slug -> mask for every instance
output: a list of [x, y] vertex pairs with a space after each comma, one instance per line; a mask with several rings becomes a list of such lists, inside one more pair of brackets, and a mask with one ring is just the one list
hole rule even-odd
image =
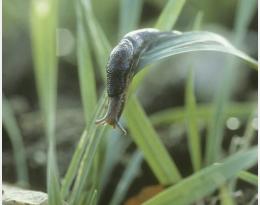
[[126, 98], [127, 90], [134, 76], [138, 72], [137, 67], [140, 57], [143, 53], [149, 49], [152, 44], [163, 37], [175, 34], [172, 32], [160, 32], [158, 29], [147, 28], [133, 31], [125, 35], [115, 48], [111, 52], [106, 68], [107, 78], [107, 92], [109, 99], [108, 107], [107, 111], [105, 115], [102, 119], [96, 120], [96, 124], [110, 124], [113, 128], [117, 127], [125, 134], [127, 134], [125, 130], [119, 122], [119, 119], [122, 113], [125, 104]]

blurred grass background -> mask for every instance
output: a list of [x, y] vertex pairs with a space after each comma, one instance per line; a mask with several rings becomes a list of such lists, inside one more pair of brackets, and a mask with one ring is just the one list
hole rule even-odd
[[[99, 199], [99, 204], [118, 204], [136, 195], [144, 188], [160, 183], [169, 185], [180, 179], [179, 171], [182, 177], [187, 177], [204, 166], [239, 151], [240, 147], [246, 149], [256, 142], [256, 109], [257, 76], [255, 70], [247, 69], [248, 65], [239, 60], [235, 60], [234, 68], [227, 75], [226, 70], [232, 60], [225, 55], [211, 52], [196, 53], [181, 55], [160, 62], [143, 71], [145, 75], [137, 90], [138, 102], [133, 98], [128, 102], [125, 125], [129, 126], [130, 134], [126, 138], [116, 131], [108, 128], [94, 126], [91, 122], [104, 111], [103, 83], [106, 61], [111, 48], [125, 32], [136, 28], [156, 26], [164, 30], [169, 30], [175, 22], [174, 30], [189, 31], [195, 29], [217, 32], [229, 40], [240, 49], [257, 59], [257, 22], [256, 1], [250, 1], [251, 8], [246, 7], [245, 1], [227, 1], [187, 0], [183, 6], [173, 1], [172, 5], [176, 12], [169, 12], [165, 17], [171, 20], [157, 21], [168, 1], [146, 0], [139, 2], [109, 0], [105, 2], [99, 0], [93, 1], [91, 7], [88, 1], [59, 1], [57, 10], [53, 14], [58, 20], [56, 32], [50, 21], [44, 22], [29, 14], [32, 8], [30, 1], [6, 0], [3, 4], [3, 91], [7, 99], [3, 106], [4, 112], [3, 149], [3, 178], [5, 182], [14, 183], [18, 181], [23, 185], [29, 184], [32, 189], [47, 191], [46, 174], [47, 161], [55, 167], [55, 156], [51, 157], [54, 161], [47, 160], [47, 144], [45, 134], [55, 137], [55, 142], [49, 144], [49, 152], [56, 143], [58, 171], [56, 177], [66, 178], [62, 181], [57, 180], [57, 193], [61, 185], [62, 197], [72, 204], [93, 203]], [[253, 202], [256, 191], [254, 176], [247, 172], [238, 176], [253, 183], [249, 184], [239, 180], [221, 188], [219, 198], [214, 195], [203, 199], [205, 204], [221, 198], [222, 204], [244, 204]], [[154, 160], [157, 154], [165, 151], [150, 150], [149, 157], [149, 146], [137, 150], [132, 140], [131, 135], [138, 145], [142, 143], [139, 135], [158, 139], [157, 146], [163, 143], [168, 151], [156, 161], [165, 160], [159, 168]], [[43, 80], [35, 81], [33, 68], [47, 69], [50, 64], [57, 67], [58, 76], [52, 68], [49, 74], [42, 73], [38, 78]], [[56, 126], [55, 133], [48, 128], [47, 116], [42, 118], [39, 112], [40, 106], [42, 111], [56, 116], [49, 117]], [[23, 150], [24, 145], [26, 161], [20, 160], [17, 168], [13, 156], [17, 161], [17, 147]], [[40, 36], [39, 43], [47, 49], [31, 50], [37, 43], [31, 43]], [[165, 173], [164, 166], [174, 168], [176, 163], [177, 169], [173, 175]], [[67, 193], [77, 173], [76, 181], [71, 193]], [[211, 147], [218, 144], [221, 149], [211, 153]], [[39, 51], [48, 56], [37, 61]], [[143, 118], [144, 125], [139, 123], [134, 117]], [[146, 162], [139, 151], [144, 151]], [[199, 11], [203, 17], [196, 20]], [[256, 165], [250, 171], [256, 174]], [[126, 7], [132, 11], [128, 15]], [[131, 108], [139, 111], [131, 113]], [[145, 115], [151, 116], [151, 122]], [[168, 157], [174, 158], [174, 164]], [[31, 1], [36, 4], [42, 1]], [[189, 74], [190, 67], [194, 71]], [[86, 178], [92, 178], [86, 183]]]

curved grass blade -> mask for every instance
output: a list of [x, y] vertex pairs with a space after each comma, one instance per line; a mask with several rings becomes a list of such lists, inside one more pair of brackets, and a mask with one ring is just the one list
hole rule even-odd
[[8, 101], [4, 96], [2, 100], [3, 120], [3, 124], [7, 132], [11, 142], [13, 149], [16, 167], [17, 173], [17, 183], [22, 186], [28, 186], [29, 184], [28, 170], [26, 160], [26, 155], [23, 143], [23, 141], [21, 133], [16, 121], [12, 108]]
[[[223, 162], [215, 164], [203, 169], [202, 170], [183, 180], [176, 185], [173, 186], [160, 193], [151, 199], [144, 203], [144, 205], [164, 205], [173, 204], [184, 205], [188, 205], [210, 194], [229, 179], [235, 177], [238, 172], [245, 169], [249, 168], [254, 165], [257, 161], [257, 146], [247, 151], [238, 153], [231, 156], [224, 160]], [[189, 193], [189, 197], [187, 197], [187, 193]]]
[[136, 29], [140, 19], [141, 15], [143, 0], [122, 0], [121, 3], [120, 7], [119, 24], [119, 38], [123, 37], [125, 34], [131, 31]]
[[196, 101], [194, 93], [193, 82], [193, 71], [191, 68], [190, 70], [187, 81], [186, 86], [185, 98], [187, 122], [188, 132], [188, 138], [189, 150], [194, 171], [198, 171], [201, 167], [201, 152], [200, 139], [199, 130], [197, 125], [196, 110], [197, 110]]
[[156, 23], [155, 28], [160, 29], [158, 30], [163, 30], [167, 31], [172, 29], [176, 22], [180, 14], [185, 3], [185, 0], [169, 0], [168, 2], [161, 13]]
[[141, 69], [147, 65], [167, 57], [172, 56], [179, 54], [184, 53], [199, 51], [216, 51], [231, 54], [240, 58], [252, 65], [253, 68], [257, 69], [257, 62], [252, 58], [246, 54], [232, 46], [226, 39], [219, 35], [211, 32], [201, 31], [197, 31], [193, 32], [189, 32], [181, 33], [177, 35], [170, 36], [154, 43], [141, 57], [139, 63], [138, 68]]

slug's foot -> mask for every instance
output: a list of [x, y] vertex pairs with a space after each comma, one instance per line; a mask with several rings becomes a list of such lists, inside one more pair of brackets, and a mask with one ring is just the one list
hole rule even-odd
[[105, 116], [104, 118], [96, 120], [95, 123], [98, 125], [103, 125], [108, 124], [112, 126], [114, 128], [116, 128], [117, 127], [123, 134], [124, 135], [128, 134], [127, 133], [125, 129], [123, 127], [117, 120], [115, 121], [110, 119]]

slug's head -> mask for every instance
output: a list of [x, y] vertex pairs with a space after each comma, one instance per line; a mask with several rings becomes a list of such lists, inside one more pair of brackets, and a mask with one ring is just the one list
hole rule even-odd
[[96, 121], [96, 124], [101, 124], [101, 125], [105, 124], [109, 124], [110, 125], [114, 128], [118, 127], [123, 133], [125, 135], [126, 135], [126, 131], [125, 130], [119, 122], [119, 119], [122, 113], [125, 101], [125, 97], [122, 95], [123, 96], [113, 97], [109, 97], [109, 103], [108, 107], [107, 112], [103, 118]]

